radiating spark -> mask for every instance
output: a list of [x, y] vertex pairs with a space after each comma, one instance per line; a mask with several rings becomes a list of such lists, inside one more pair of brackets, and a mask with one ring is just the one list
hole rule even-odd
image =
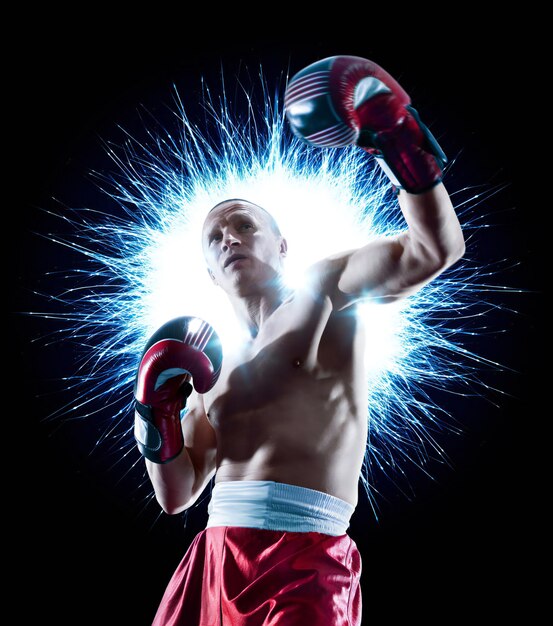
[[[117, 216], [92, 209], [64, 209], [56, 216], [69, 223], [71, 235], [46, 237], [85, 256], [90, 264], [68, 273], [69, 288], [60, 295], [45, 294], [68, 308], [55, 317], [64, 323], [53, 338], [63, 335], [85, 347], [85, 357], [78, 371], [68, 376], [78, 400], [59, 410], [58, 415], [94, 418], [97, 412], [114, 411], [100, 441], [116, 441], [125, 456], [138, 459], [132, 436], [132, 387], [141, 351], [151, 333], [172, 317], [194, 314], [210, 322], [221, 337], [225, 352], [232, 350], [241, 336], [226, 296], [209, 281], [201, 249], [201, 227], [208, 210], [223, 199], [241, 196], [272, 212], [289, 244], [288, 274], [291, 284], [297, 285], [310, 262], [363, 244], [375, 237], [398, 233], [405, 225], [389, 183], [367, 153], [356, 148], [321, 150], [307, 146], [288, 132], [278, 93], [270, 97], [263, 77], [260, 103], [244, 88], [245, 105], [239, 110], [224, 91], [215, 99], [206, 85], [203, 90], [204, 126], [192, 122], [176, 89], [171, 124], [162, 124], [143, 110], [145, 138], [138, 138], [122, 128], [123, 142], [104, 144], [114, 167], [109, 173], [93, 172], [99, 186], [119, 208]], [[484, 292], [502, 289], [482, 282], [487, 272], [464, 259], [412, 296], [397, 304], [363, 306], [359, 310], [367, 332], [367, 412], [370, 428], [361, 480], [370, 500], [374, 500], [372, 476], [376, 470], [394, 478], [408, 475], [412, 465], [425, 472], [428, 458], [448, 459], [435, 434], [451, 426], [432, 396], [433, 388], [474, 395], [482, 368], [498, 366], [464, 347], [463, 337], [482, 331], [473, 322], [494, 305], [485, 303]], [[467, 234], [473, 227], [469, 210], [498, 190], [492, 188], [459, 201], [456, 208]]]

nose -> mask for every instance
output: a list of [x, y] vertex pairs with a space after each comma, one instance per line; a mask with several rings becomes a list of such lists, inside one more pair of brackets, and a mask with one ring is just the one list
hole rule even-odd
[[223, 251], [227, 251], [231, 247], [239, 246], [241, 242], [240, 241], [236, 234], [229, 230], [227, 230], [224, 234], [222, 240], [223, 246]]

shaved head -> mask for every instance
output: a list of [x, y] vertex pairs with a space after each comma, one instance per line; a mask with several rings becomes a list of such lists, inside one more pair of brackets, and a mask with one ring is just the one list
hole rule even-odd
[[231, 199], [223, 200], [212, 207], [208, 213], [208, 215], [220, 207], [228, 205], [232, 206], [233, 205], [237, 207], [252, 209], [259, 212], [267, 222], [269, 224], [275, 235], [282, 236], [279, 226], [273, 216], [264, 208], [248, 200], [237, 198], [233, 198]]

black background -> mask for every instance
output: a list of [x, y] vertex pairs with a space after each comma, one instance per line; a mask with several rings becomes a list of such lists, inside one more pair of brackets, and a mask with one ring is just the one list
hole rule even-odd
[[15, 73], [9, 81], [7, 130], [13, 140], [9, 154], [9, 221], [6, 269], [12, 314], [7, 332], [14, 346], [16, 407], [5, 410], [5, 422], [15, 412], [15, 425], [3, 447], [16, 455], [5, 469], [8, 502], [5, 510], [17, 538], [12, 580], [20, 610], [56, 624], [150, 624], [168, 579], [195, 533], [205, 521], [202, 507], [184, 519], [159, 516], [154, 502], [143, 511], [139, 501], [148, 492], [139, 469], [123, 477], [129, 464], [117, 463], [117, 449], [93, 445], [107, 422], [104, 414], [62, 423], [46, 417], [63, 402], [73, 402], [71, 389], [59, 395], [60, 379], [72, 371], [76, 358], [70, 341], [48, 346], [39, 338], [56, 329], [56, 322], [22, 314], [27, 311], [56, 310], [32, 291], [48, 292], [63, 282], [55, 272], [84, 264], [81, 256], [34, 234], [61, 227], [42, 210], [54, 207], [53, 196], [73, 207], [102, 203], [85, 175], [90, 169], [106, 167], [98, 137], [109, 138], [117, 125], [136, 124], [136, 107], [142, 103], [155, 110], [157, 101], [168, 102], [174, 84], [196, 110], [201, 76], [213, 85], [223, 66], [227, 83], [246, 66], [276, 80], [322, 57], [347, 53], [373, 59], [400, 80], [448, 153], [458, 157], [447, 188], [504, 185], [504, 189], [481, 206], [491, 226], [472, 235], [467, 254], [480, 263], [510, 260], [491, 282], [519, 289], [525, 293], [493, 295], [500, 308], [487, 312], [489, 334], [474, 339], [475, 350], [507, 366], [501, 371], [487, 371], [483, 378], [493, 389], [476, 399], [438, 397], [463, 428], [463, 435], [440, 435], [453, 467], [431, 466], [434, 481], [413, 475], [415, 494], [408, 499], [384, 483], [378, 523], [364, 502], [358, 507], [350, 530], [363, 555], [364, 621], [411, 619], [443, 625], [466, 619], [498, 623], [507, 618], [530, 624], [540, 592], [536, 566], [544, 548], [540, 540], [544, 496], [537, 487], [542, 471], [540, 447], [547, 417], [541, 404], [544, 389], [536, 356], [545, 347], [540, 322], [542, 227], [536, 228], [547, 211], [533, 199], [544, 181], [535, 181], [526, 138], [539, 124], [527, 59], [522, 57], [512, 33], [526, 29], [524, 20], [486, 20], [478, 14], [428, 18], [420, 14], [378, 17], [369, 11], [338, 34], [331, 28], [313, 28], [308, 19], [293, 31], [282, 15], [272, 33], [260, 17], [255, 28], [238, 27], [239, 14], [226, 24], [223, 16], [205, 18], [200, 24], [179, 15], [148, 16], [139, 26], [93, 15], [60, 23], [46, 15], [43, 26], [24, 33]]

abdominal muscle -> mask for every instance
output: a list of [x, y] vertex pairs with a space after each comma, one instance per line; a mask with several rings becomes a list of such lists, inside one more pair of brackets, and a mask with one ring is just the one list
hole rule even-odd
[[251, 344], [239, 355], [224, 358], [222, 371], [216, 386], [204, 398], [204, 408], [216, 435], [217, 447], [216, 482], [235, 480], [271, 480], [322, 491], [356, 506], [358, 485], [367, 439], [366, 377], [364, 371], [364, 336], [356, 318], [349, 310], [343, 314], [333, 312], [328, 298], [314, 297], [309, 293], [296, 297], [278, 309], [265, 324]]
[[355, 349], [349, 366], [342, 372], [323, 366], [317, 361], [310, 363], [293, 357], [294, 351], [276, 341], [241, 365], [227, 367], [215, 389], [205, 399], [206, 413], [216, 434], [217, 446], [216, 481], [268, 480], [300, 486], [324, 492], [356, 506], [358, 491], [358, 482], [367, 442], [367, 426], [365, 380], [361, 367], [355, 368]]

